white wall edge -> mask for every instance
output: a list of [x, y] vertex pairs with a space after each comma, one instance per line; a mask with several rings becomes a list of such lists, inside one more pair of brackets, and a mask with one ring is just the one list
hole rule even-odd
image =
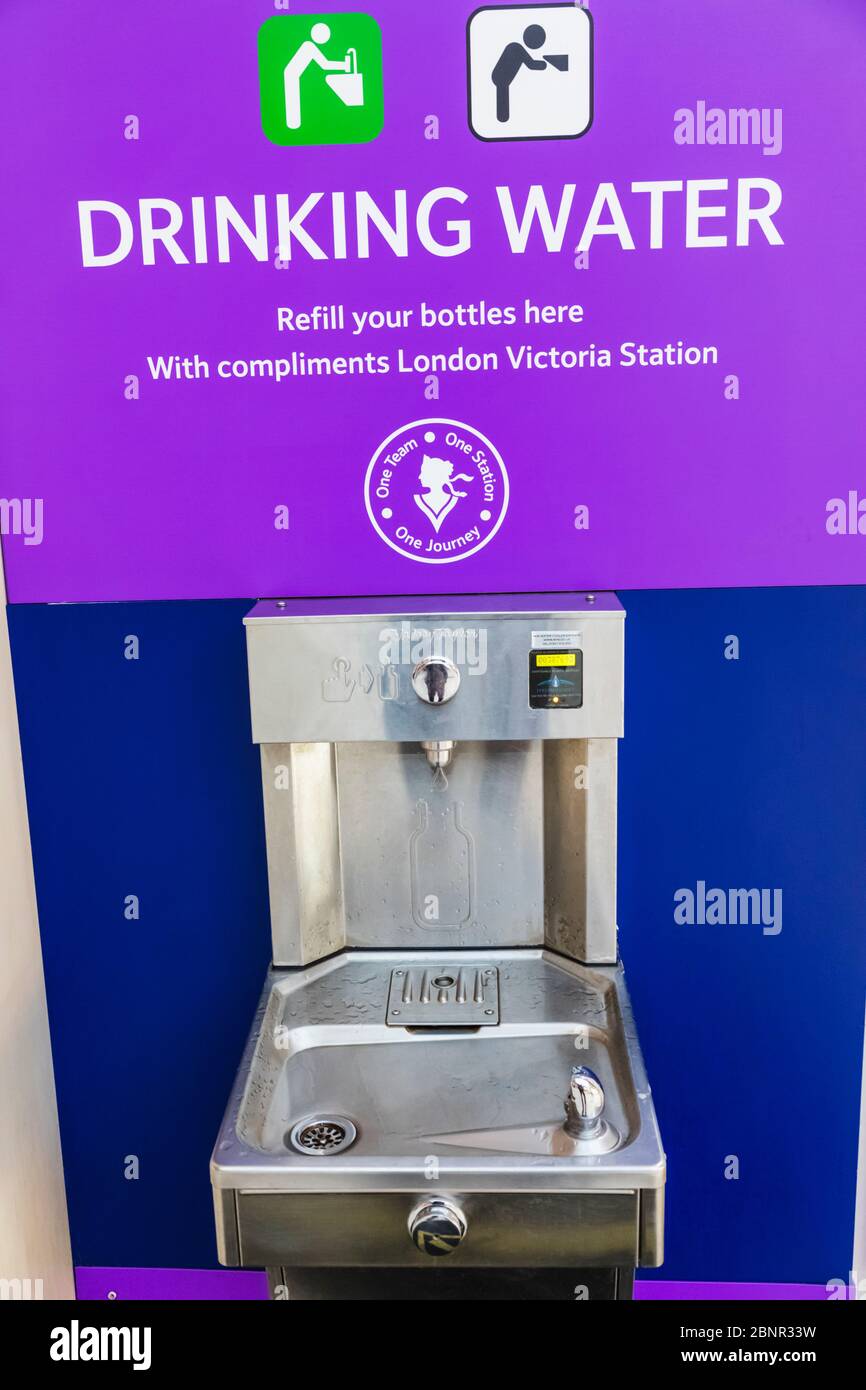
[[862, 1082], [857, 1189], [852, 1269], [857, 1288], [863, 1291], [861, 1296], [866, 1298], [866, 1026], [864, 1028], [863, 1078]]
[[0, 1259], [0, 1299], [73, 1299], [75, 1293], [33, 868], [9, 638], [2, 556], [0, 551], [0, 880], [3, 890], [0, 900]]

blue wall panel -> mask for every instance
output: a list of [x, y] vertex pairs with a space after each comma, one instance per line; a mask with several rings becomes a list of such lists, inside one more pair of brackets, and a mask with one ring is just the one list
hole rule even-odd
[[[866, 954], [866, 742], [862, 735], [866, 672], [866, 589], [628, 593], [626, 719], [620, 779], [620, 940], [669, 1158], [667, 1278], [820, 1282], [847, 1275], [851, 1255]], [[215, 1262], [207, 1162], [269, 954], [264, 843], [257, 753], [250, 744], [241, 601], [80, 607], [14, 607], [10, 613], [75, 1260], [78, 1264], [205, 1266]], [[673, 920], [673, 893], [702, 879], [710, 886], [782, 888], [783, 930], [772, 938], [753, 926], [679, 926]], [[139, 921], [124, 918], [124, 898], [134, 892], [142, 901]], [[140, 660], [123, 659], [124, 637], [140, 637]], [[723, 659], [727, 634], [740, 638], [740, 661]], [[124, 1178], [126, 1155], [140, 1157], [139, 1179]], [[724, 1178], [729, 1155], [739, 1159], [739, 1179]]]
[[[250, 738], [242, 617], [248, 603], [14, 607], [10, 612], [74, 1258], [76, 1264], [194, 1266], [216, 1264], [207, 1162], [270, 956], [259, 758]], [[131, 633], [140, 637], [140, 660], [124, 660], [124, 638]], [[141, 1176], [132, 1182], [123, 1176], [126, 1155], [139, 1155]], [[126, 895], [140, 895], [140, 921], [124, 919]]]
[[[627, 594], [626, 728], [620, 785], [620, 942], [669, 1159], [667, 1278], [820, 1282], [847, 1275], [852, 1251], [866, 956], [866, 740], [862, 734], [866, 687], [866, 589], [793, 589]], [[784, 925], [779, 936], [764, 936], [759, 926], [678, 926], [673, 919], [673, 893], [702, 879], [709, 886], [782, 888]], [[739, 636], [740, 660], [723, 660], [724, 638]], [[724, 1178], [727, 1155], [739, 1157], [739, 1180]]]

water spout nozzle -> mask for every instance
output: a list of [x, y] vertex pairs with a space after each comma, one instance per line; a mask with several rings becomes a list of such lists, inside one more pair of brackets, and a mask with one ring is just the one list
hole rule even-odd
[[447, 768], [452, 762], [456, 746], [456, 741], [422, 741], [421, 746], [425, 751], [428, 763], [434, 771]]
[[568, 1094], [565, 1103], [566, 1120], [564, 1126], [566, 1133], [575, 1138], [583, 1139], [594, 1138], [602, 1133], [604, 1126], [602, 1116], [605, 1106], [604, 1090], [598, 1077], [589, 1067], [575, 1065], [572, 1069]]

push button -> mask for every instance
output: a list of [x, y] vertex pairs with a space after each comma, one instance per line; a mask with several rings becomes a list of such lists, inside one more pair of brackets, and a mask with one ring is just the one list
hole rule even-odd
[[460, 684], [460, 671], [452, 661], [445, 657], [434, 656], [422, 659], [414, 668], [411, 679], [413, 688], [420, 699], [428, 704], [438, 704], [447, 702], [455, 695]]
[[459, 1209], [451, 1203], [443, 1200], [431, 1200], [424, 1203], [410, 1216], [408, 1225], [411, 1238], [421, 1252], [434, 1257], [446, 1256], [452, 1253], [463, 1240], [467, 1229], [466, 1221]]

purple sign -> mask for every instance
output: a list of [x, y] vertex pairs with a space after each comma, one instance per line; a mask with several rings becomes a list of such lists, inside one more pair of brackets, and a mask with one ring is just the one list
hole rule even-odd
[[858, 0], [653, 0], [590, 0], [590, 5], [408, 5], [404, 1], [152, 0], [146, 5], [56, 2], [0, 9], [5, 119], [0, 220], [4, 289], [0, 519], [10, 598], [25, 601], [864, 582], [866, 578], [866, 503], [862, 411], [866, 391], [864, 243], [866, 7]]

